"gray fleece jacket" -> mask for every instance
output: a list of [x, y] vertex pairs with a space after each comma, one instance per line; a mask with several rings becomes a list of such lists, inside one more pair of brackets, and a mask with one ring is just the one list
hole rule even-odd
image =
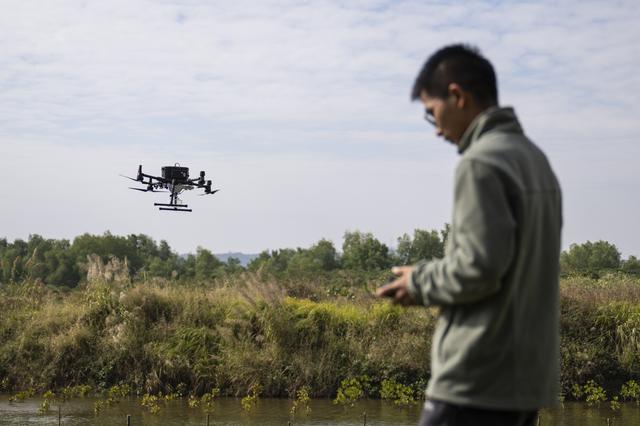
[[423, 305], [441, 307], [432, 343], [431, 377], [427, 390], [427, 397], [456, 404], [494, 409], [527, 410], [553, 405], [557, 402], [559, 373], [559, 260], [562, 219], [560, 187], [547, 159], [541, 150], [526, 137], [512, 109], [493, 107], [476, 117], [464, 134], [458, 146], [462, 155], [456, 171], [453, 217], [444, 259], [417, 263], [409, 283], [410, 294]]

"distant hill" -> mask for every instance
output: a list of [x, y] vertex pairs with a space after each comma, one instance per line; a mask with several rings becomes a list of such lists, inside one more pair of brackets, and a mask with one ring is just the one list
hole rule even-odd
[[259, 254], [247, 254], [236, 252], [227, 252], [229, 253], [214, 254], [220, 261], [225, 262], [231, 257], [239, 259], [241, 263], [241, 265], [246, 267], [249, 262], [259, 256]]

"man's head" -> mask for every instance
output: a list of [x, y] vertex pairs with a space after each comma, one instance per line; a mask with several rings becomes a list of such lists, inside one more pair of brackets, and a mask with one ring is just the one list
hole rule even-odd
[[425, 106], [426, 114], [426, 119], [435, 125], [437, 134], [454, 143], [458, 143], [464, 132], [474, 118], [487, 108], [498, 104], [498, 98], [495, 72], [490, 62], [480, 54], [478, 50], [469, 46], [458, 44], [445, 47], [434, 53], [426, 62], [415, 81], [411, 96], [412, 100], [420, 99]]

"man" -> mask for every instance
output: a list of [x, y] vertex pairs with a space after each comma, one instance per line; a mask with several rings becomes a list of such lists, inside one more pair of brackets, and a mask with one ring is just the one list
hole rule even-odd
[[395, 304], [439, 306], [440, 312], [432, 342], [431, 375], [420, 425], [492, 425], [533, 425], [539, 407], [555, 405], [558, 393], [559, 353], [559, 266], [561, 218], [561, 194], [558, 182], [544, 154], [524, 134], [512, 108], [499, 108], [495, 73], [492, 66], [476, 49], [463, 45], [453, 45], [440, 49], [428, 59], [415, 82], [411, 99], [420, 99], [426, 110], [425, 119], [435, 126], [436, 134], [456, 145], [461, 157], [456, 170], [453, 217], [444, 258], [392, 269], [397, 280], [378, 289], [377, 296], [393, 298]]

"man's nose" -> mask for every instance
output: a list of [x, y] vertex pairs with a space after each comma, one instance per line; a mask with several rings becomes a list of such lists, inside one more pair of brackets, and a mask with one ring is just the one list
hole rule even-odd
[[436, 127], [435, 130], [436, 130], [436, 134], [438, 137], [442, 137], [443, 136], [443, 132], [441, 128], [440, 127]]

